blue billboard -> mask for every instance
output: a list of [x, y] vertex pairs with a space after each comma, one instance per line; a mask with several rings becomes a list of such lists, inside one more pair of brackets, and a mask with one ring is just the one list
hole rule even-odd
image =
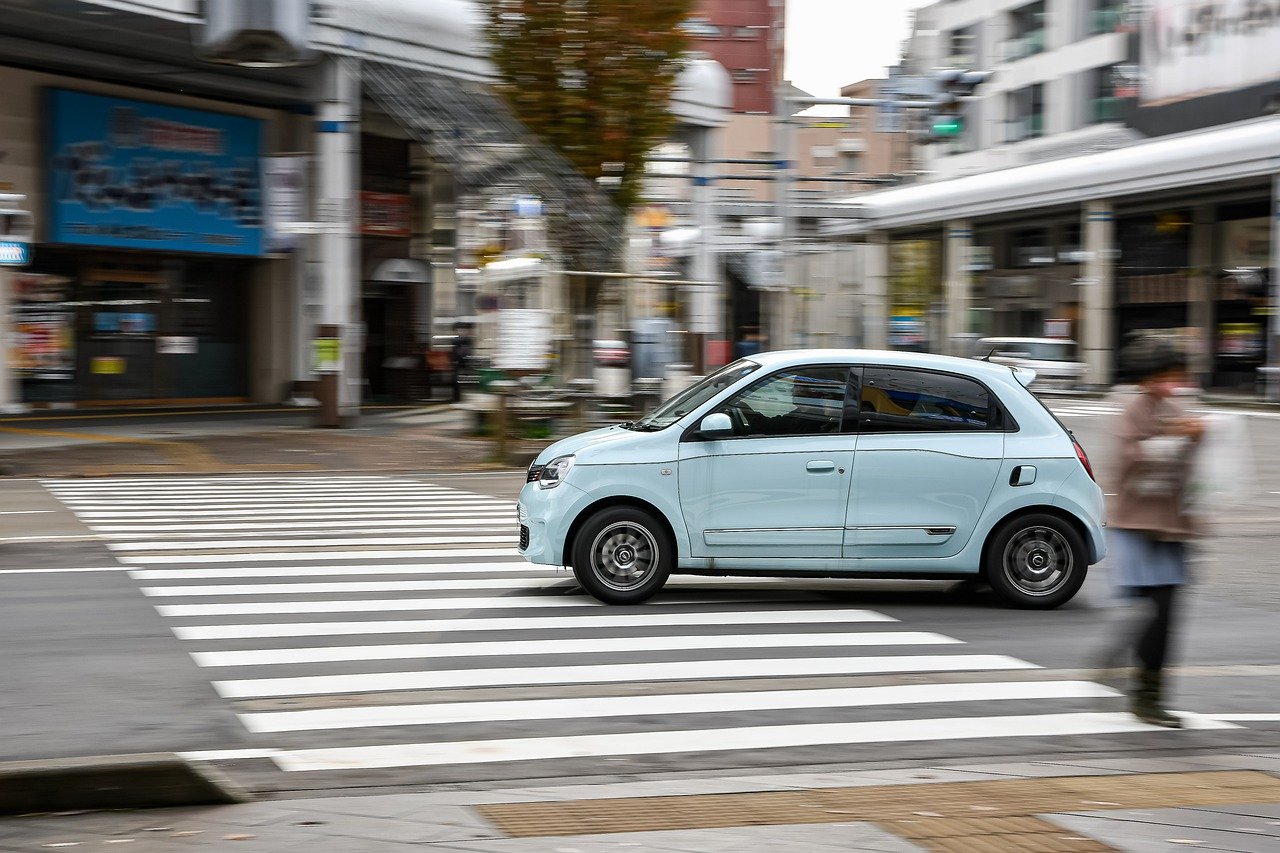
[[260, 178], [261, 126], [260, 120], [51, 88], [47, 93], [48, 119], [50, 242], [103, 247], [252, 256], [264, 253]]

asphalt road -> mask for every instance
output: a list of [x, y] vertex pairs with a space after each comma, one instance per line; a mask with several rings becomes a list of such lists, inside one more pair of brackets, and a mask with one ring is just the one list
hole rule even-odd
[[[1133, 724], [1099, 682], [1096, 654], [1121, 612], [1110, 604], [1103, 564], [1073, 603], [1049, 614], [1004, 610], [990, 594], [937, 583], [684, 579], [645, 608], [622, 611], [594, 605], [564, 573], [528, 568], [512, 555], [512, 502], [521, 478], [509, 474], [442, 477], [318, 476], [134, 479], [0, 483], [4, 560], [0, 580], [0, 631], [7, 683], [0, 695], [0, 758], [13, 759], [174, 750], [212, 761], [258, 791], [494, 782], [513, 779], [608, 778], [770, 767], [898, 766], [982, 758], [1174, 752], [1275, 744], [1280, 731], [1280, 651], [1274, 621], [1280, 595], [1280, 421], [1248, 416], [1240, 449], [1250, 481], [1220, 500], [1218, 535], [1207, 542], [1180, 636], [1175, 708], [1193, 715], [1187, 732], [1152, 731]], [[1105, 472], [1115, 408], [1108, 403], [1054, 403]]]

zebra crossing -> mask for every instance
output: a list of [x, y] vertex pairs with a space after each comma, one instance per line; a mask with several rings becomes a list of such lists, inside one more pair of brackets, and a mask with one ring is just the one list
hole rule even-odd
[[[515, 552], [514, 501], [400, 476], [293, 476], [49, 480], [43, 484], [105, 542], [242, 723], [249, 748], [191, 755], [203, 759], [265, 758], [287, 773], [432, 768], [437, 774], [478, 766], [570, 775], [607, 760], [830, 748], [857, 757], [860, 745], [1152, 732], [1126, 715], [1100, 709], [1113, 690], [1087, 681], [1033, 677], [1039, 666], [1011, 655], [970, 652], [962, 641], [822, 593], [841, 582], [674, 577], [667, 591], [642, 608], [611, 608], [584, 595], [568, 571], [529, 566]], [[1188, 717], [1193, 729], [1234, 727], [1208, 718]]]

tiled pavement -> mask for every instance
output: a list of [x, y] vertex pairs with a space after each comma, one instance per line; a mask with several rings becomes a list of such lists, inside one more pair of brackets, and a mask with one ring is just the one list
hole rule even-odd
[[[1280, 752], [1255, 754], [1178, 756], [1173, 758], [1046, 761], [864, 771], [676, 778], [626, 783], [478, 791], [442, 791], [280, 800], [219, 807], [21, 817], [0, 821], [0, 852], [124, 850], [139, 853], [213, 849], [345, 853], [422, 850], [479, 853], [602, 853], [606, 851], [758, 851], [762, 850], [966, 853], [1123, 851], [1149, 853], [1190, 849], [1268, 853], [1280, 850]], [[616, 822], [586, 834], [540, 835], [558, 824], [570, 826], [585, 814]], [[626, 831], [642, 823], [682, 828]]]

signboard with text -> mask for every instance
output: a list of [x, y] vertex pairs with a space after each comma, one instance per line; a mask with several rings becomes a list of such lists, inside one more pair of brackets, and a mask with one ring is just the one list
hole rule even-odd
[[1171, 101], [1268, 82], [1280, 77], [1280, 15], [1270, 8], [1276, 4], [1252, 0], [1149, 0], [1141, 38], [1142, 100], [1147, 103]]
[[372, 192], [360, 192], [361, 210], [361, 233], [368, 236], [407, 238], [412, 236], [411, 209], [410, 199], [408, 195]]
[[255, 119], [58, 89], [47, 90], [49, 170], [49, 241], [54, 243], [179, 252], [256, 256], [264, 252], [260, 184], [261, 122]]

